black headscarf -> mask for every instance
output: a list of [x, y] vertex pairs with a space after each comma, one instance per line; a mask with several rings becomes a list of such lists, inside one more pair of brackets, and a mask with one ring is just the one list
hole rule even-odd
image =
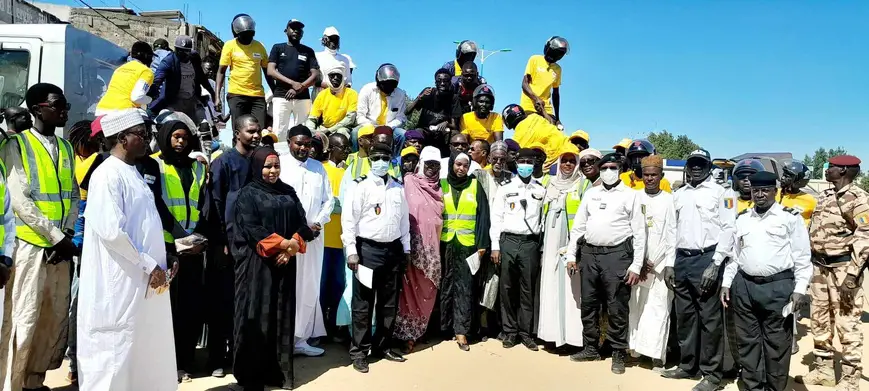
[[[447, 181], [452, 189], [454, 189], [453, 194], [455, 203], [460, 193], [464, 190], [471, 184], [472, 174], [470, 171], [470, 156], [464, 153], [459, 153], [453, 152], [448, 162], [448, 170]], [[459, 177], [454, 170], [454, 164], [456, 157], [463, 154], [468, 157], [469, 167], [469, 171], [465, 177]]]
[[262, 174], [263, 168], [268, 157], [272, 155], [278, 157], [279, 155], [271, 146], [260, 146], [251, 153], [249, 160], [250, 171], [247, 180], [254, 186], [266, 192], [274, 194], [291, 194], [295, 196], [295, 192], [293, 188], [280, 180], [274, 183], [269, 183], [264, 180]]
[[[193, 149], [198, 144], [198, 140], [193, 131], [182, 121], [169, 121], [161, 124], [156, 140], [161, 152], [162, 159], [168, 164], [178, 167], [190, 167], [194, 160], [188, 156]], [[171, 145], [171, 138], [173, 133], [180, 129], [185, 129], [188, 134], [188, 142], [183, 152], [179, 153], [174, 150]]]

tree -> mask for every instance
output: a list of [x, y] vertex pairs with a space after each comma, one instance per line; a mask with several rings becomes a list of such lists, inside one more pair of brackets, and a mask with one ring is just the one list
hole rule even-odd
[[648, 135], [648, 141], [652, 143], [655, 147], [657, 154], [666, 159], [682, 160], [686, 159], [691, 152], [700, 148], [698, 145], [685, 135], [680, 135], [676, 137], [665, 129], [659, 133], [653, 132]]
[[823, 173], [825, 165], [831, 157], [847, 154], [847, 151], [841, 147], [826, 150], [822, 148], [817, 149], [811, 157], [807, 154], [805, 155], [803, 163], [807, 165], [810, 169], [811, 179], [823, 179]]

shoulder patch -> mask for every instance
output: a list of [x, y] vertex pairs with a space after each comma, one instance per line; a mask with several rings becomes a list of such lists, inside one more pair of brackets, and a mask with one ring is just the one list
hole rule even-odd
[[734, 201], [732, 198], [726, 197], [723, 202], [723, 206], [727, 209], [733, 209], [734, 205]]
[[855, 216], [854, 221], [858, 226], [865, 226], [869, 225], [869, 212], [866, 212]]
[[790, 207], [784, 207], [781, 209], [786, 212], [793, 215], [798, 216], [802, 213], [798, 210]]
[[511, 183], [512, 179], [510, 178], [505, 178], [498, 181], [499, 185], [505, 185]]
[[366, 179], [367, 177], [366, 175], [362, 175], [354, 180], [355, 182], [359, 183]]

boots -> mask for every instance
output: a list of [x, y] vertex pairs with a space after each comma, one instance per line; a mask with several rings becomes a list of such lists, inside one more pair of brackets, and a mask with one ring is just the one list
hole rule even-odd
[[815, 362], [810, 365], [811, 369], [809, 373], [797, 379], [797, 382], [808, 385], [819, 385], [829, 387], [835, 386], [836, 382], [832, 359], [825, 359], [816, 357]]
[[836, 387], [836, 391], [859, 391], [859, 384], [861, 377], [861, 371], [852, 366], [842, 363], [842, 375]]

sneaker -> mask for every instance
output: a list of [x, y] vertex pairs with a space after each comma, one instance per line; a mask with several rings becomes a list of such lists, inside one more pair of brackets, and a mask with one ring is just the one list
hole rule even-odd
[[663, 360], [656, 359], [652, 359], [652, 366], [653, 366], [652, 370], [656, 373], [660, 374], [661, 373], [665, 370], [665, 364]]
[[294, 355], [301, 355], [309, 357], [316, 357], [321, 356], [325, 353], [324, 349], [310, 346], [305, 341], [301, 341], [294, 347]]
[[225, 372], [223, 368], [219, 368], [217, 369], [216, 369], [212, 372], [211, 376], [217, 378], [221, 378], [225, 377]]
[[622, 350], [614, 350], [612, 356], [611, 371], [615, 374], [625, 374], [625, 352]]
[[511, 336], [505, 335], [503, 339], [502, 340], [502, 344], [503, 348], [509, 349], [515, 346], [516, 344], [516, 340], [515, 336]]
[[522, 344], [528, 349], [532, 351], [537, 351], [540, 349], [539, 348], [535, 341], [530, 337], [522, 337]]
[[601, 356], [597, 348], [593, 346], [588, 346], [578, 353], [574, 354], [570, 356], [570, 360], [575, 362], [588, 361], [596, 361], [601, 360]]

